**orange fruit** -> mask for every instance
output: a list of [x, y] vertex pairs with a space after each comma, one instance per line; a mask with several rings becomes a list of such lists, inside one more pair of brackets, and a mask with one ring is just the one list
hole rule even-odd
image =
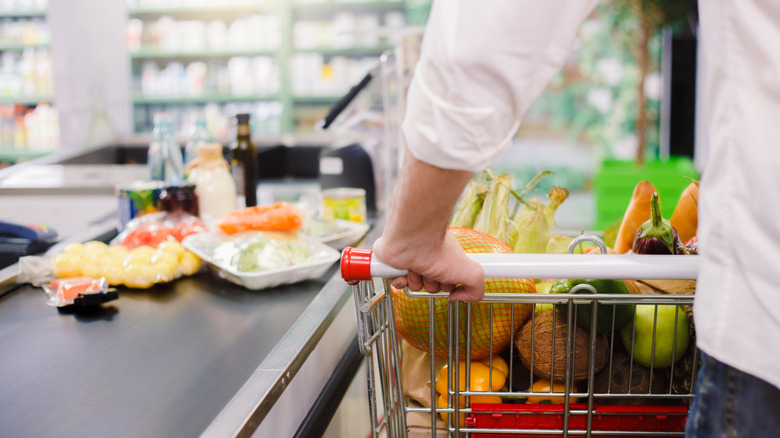
[[[410, 298], [401, 290], [392, 288], [392, 295], [396, 328], [401, 336], [413, 346], [420, 350], [431, 353], [431, 343], [429, 337], [430, 322], [429, 309], [432, 302], [434, 308], [434, 330], [433, 355], [447, 358], [448, 332], [448, 300], [444, 298]], [[493, 340], [492, 355], [497, 354], [509, 346], [514, 335], [531, 315], [534, 307], [530, 304], [493, 303], [491, 320], [491, 303], [473, 303], [472, 308], [471, 349], [469, 354], [472, 360], [479, 360], [489, 357], [491, 353], [491, 324]], [[454, 234], [466, 253], [513, 253], [512, 249], [505, 243], [488, 235], [468, 228], [450, 227], [449, 230]], [[484, 285], [485, 293], [536, 293], [533, 279], [486, 279]], [[458, 359], [464, 359], [466, 355], [465, 345], [466, 327], [466, 304], [462, 302], [459, 308], [460, 331]]]

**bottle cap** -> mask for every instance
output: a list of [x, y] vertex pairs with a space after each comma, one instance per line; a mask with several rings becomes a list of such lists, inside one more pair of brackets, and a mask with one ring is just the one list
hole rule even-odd
[[249, 124], [250, 114], [245, 113], [236, 114], [236, 122], [239, 124]]

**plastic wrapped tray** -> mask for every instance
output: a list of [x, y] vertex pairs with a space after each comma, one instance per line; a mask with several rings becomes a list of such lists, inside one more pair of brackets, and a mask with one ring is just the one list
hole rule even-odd
[[308, 219], [304, 224], [300, 232], [308, 238], [326, 244], [335, 249], [340, 250], [348, 246], [355, 246], [365, 235], [369, 229], [369, 225], [341, 219], [337, 219], [334, 221], [326, 221], [322, 219]]
[[229, 236], [216, 232], [208, 232], [192, 235], [184, 239], [182, 245], [194, 253], [204, 261], [216, 272], [219, 277], [252, 290], [258, 290], [285, 284], [290, 284], [302, 281], [321, 277], [340, 257], [340, 253], [326, 244], [308, 239], [277, 239], [281, 241], [294, 241], [306, 248], [306, 255], [305, 260], [300, 260], [289, 266], [267, 269], [254, 272], [241, 271], [235, 261], [236, 252], [246, 249], [248, 245], [261, 239], [276, 239], [272, 233], [252, 232]]

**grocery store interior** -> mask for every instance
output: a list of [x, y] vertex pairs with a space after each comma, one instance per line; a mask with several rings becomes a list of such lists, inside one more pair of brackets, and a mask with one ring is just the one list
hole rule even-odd
[[[381, 233], [405, 152], [401, 130], [405, 99], [424, 36], [432, 0], [0, 0], [0, 351], [0, 436], [167, 436], [306, 436], [342, 437], [391, 436], [395, 384], [416, 388], [429, 409], [440, 383], [393, 373], [412, 373], [406, 343], [403, 363], [374, 341], [398, 342], [387, 333], [376, 299], [364, 301], [340, 278], [339, 253], [346, 245], [368, 248]], [[525, 116], [506, 153], [477, 178], [487, 185], [505, 181], [512, 219], [526, 217], [539, 229], [541, 249], [521, 252], [564, 252], [574, 236], [592, 234], [613, 241], [637, 183], [649, 179], [663, 201], [662, 216], [670, 220], [681, 195], [700, 175], [706, 155], [699, 114], [695, 7], [649, 19], [622, 0], [603, 0], [582, 24], [568, 59]], [[451, 412], [402, 422], [410, 436], [428, 436], [458, 429]], [[299, 233], [301, 240], [224, 237], [256, 229]], [[533, 215], [542, 210], [560, 186], [567, 191], [545, 218]], [[434, 370], [434, 360], [428, 354], [413, 366]], [[251, 228], [264, 220], [280, 228]], [[77, 277], [88, 284], [57, 283]], [[376, 401], [370, 388], [386, 395]]]

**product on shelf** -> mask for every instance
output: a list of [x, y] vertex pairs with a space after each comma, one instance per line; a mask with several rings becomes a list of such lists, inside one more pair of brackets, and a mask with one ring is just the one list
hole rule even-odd
[[272, 101], [262, 101], [260, 102], [239, 102], [223, 104], [212, 102], [202, 105], [182, 105], [170, 104], [148, 105], [136, 105], [135, 110], [135, 131], [140, 132], [148, 132], [152, 130], [154, 113], [165, 111], [170, 114], [173, 121], [174, 131], [179, 135], [186, 137], [191, 133], [197, 114], [203, 112], [206, 117], [208, 129], [212, 137], [216, 139], [226, 139], [235, 135], [232, 120], [237, 113], [246, 113], [251, 114], [251, 131], [258, 135], [278, 135], [281, 131], [281, 122], [283, 106], [280, 102]]
[[25, 105], [15, 104], [0, 104], [0, 149], [38, 151], [48, 151], [57, 149], [60, 143], [58, 114], [57, 110], [46, 103], [42, 103], [32, 109]]
[[319, 53], [297, 53], [292, 56], [291, 62], [292, 80], [291, 78], [293, 92], [297, 96], [338, 96], [344, 94], [378, 63], [376, 57], [352, 58], [341, 56], [333, 56], [327, 64], [324, 56]]
[[0, 23], [0, 44], [15, 44], [42, 45], [50, 43], [50, 31], [45, 20], [41, 18], [32, 18], [28, 19], [3, 19]]
[[279, 19], [276, 15], [253, 14], [247, 17], [234, 20], [229, 24], [221, 20], [202, 21], [198, 20], [177, 20], [170, 16], [163, 16], [154, 21], [145, 22], [136, 18], [128, 20], [125, 35], [128, 49], [134, 52], [144, 49], [151, 49], [172, 52], [190, 52], [232, 50], [275, 50], [281, 45], [281, 29]]
[[0, 54], [0, 97], [19, 97], [49, 95], [53, 94], [53, 77], [49, 49], [37, 49], [29, 47], [21, 51], [5, 51]]

